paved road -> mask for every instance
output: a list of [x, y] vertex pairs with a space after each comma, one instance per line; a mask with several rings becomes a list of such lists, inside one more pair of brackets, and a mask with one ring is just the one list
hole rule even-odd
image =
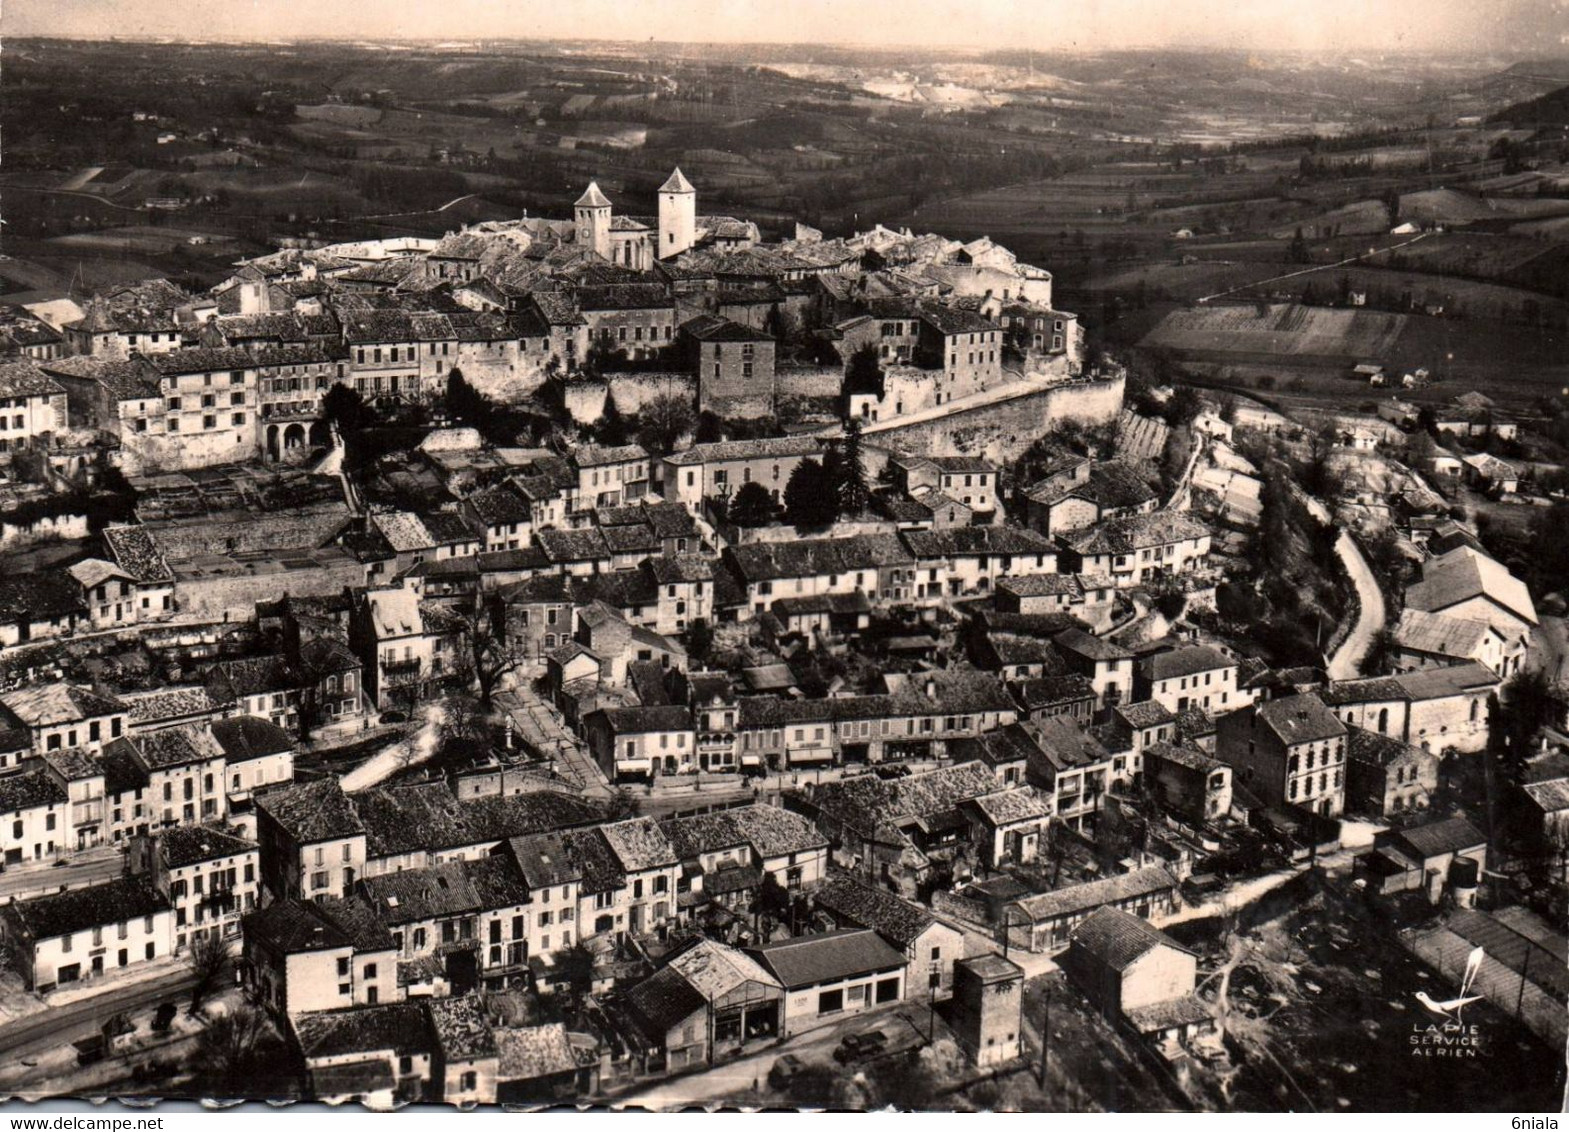
[[732, 1062], [650, 1086], [643, 1090], [617, 1096], [611, 1103], [641, 1106], [657, 1111], [717, 1101], [751, 1091], [755, 1082], [761, 1091], [768, 1091], [767, 1076], [777, 1058], [789, 1052], [806, 1061], [828, 1061], [843, 1035], [880, 1029], [889, 1037], [890, 1047], [906, 1048], [923, 1040], [928, 1008], [925, 1003], [913, 1002], [877, 1007], [846, 1018], [841, 1022], [801, 1033]]
[[1387, 616], [1383, 594], [1359, 545], [1346, 531], [1341, 530], [1336, 541], [1336, 552], [1354, 583], [1359, 603], [1357, 623], [1329, 661], [1327, 672], [1331, 679], [1350, 679], [1361, 675], [1361, 665], [1373, 645], [1375, 637], [1384, 628]]
[[411, 733], [406, 738], [383, 749], [341, 777], [340, 784], [344, 792], [369, 789], [402, 770], [426, 761], [434, 755], [440, 739], [440, 726], [445, 716], [445, 709], [438, 703], [428, 703], [422, 708], [424, 720], [420, 727]]
[[57, 1007], [51, 1007], [0, 1027], [0, 1053], [11, 1059], [85, 1038], [98, 1031], [103, 1022], [116, 1012], [149, 1008], [169, 999], [183, 1005], [196, 979], [194, 972], [182, 965], [164, 975], [106, 989], [103, 993], [91, 996]]
[[97, 848], [75, 855], [62, 865], [42, 862], [10, 867], [0, 875], [0, 904], [27, 897], [57, 892], [67, 888], [77, 888], [113, 879], [124, 871], [125, 859], [123, 850], [117, 846]]
[[[1361, 665], [1371, 648], [1378, 632], [1385, 626], [1387, 615], [1384, 598], [1371, 569], [1359, 545], [1343, 528], [1338, 534], [1335, 550], [1353, 583], [1358, 597], [1358, 613], [1356, 625], [1327, 663], [1327, 674], [1334, 680], [1352, 679], [1361, 675]], [[1332, 515], [1322, 501], [1303, 492], [1301, 497], [1312, 514], [1322, 523], [1333, 523]]]

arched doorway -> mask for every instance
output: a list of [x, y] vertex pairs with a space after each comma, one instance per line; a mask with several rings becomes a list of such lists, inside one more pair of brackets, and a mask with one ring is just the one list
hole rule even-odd
[[314, 447], [329, 447], [331, 443], [330, 427], [325, 420], [318, 420], [311, 423], [309, 430], [309, 442]]
[[267, 434], [266, 449], [268, 458], [274, 461], [278, 460], [280, 455], [279, 446], [279, 430], [277, 424], [268, 425]]
[[285, 429], [283, 435], [283, 447], [285, 452], [295, 452], [304, 446], [306, 437], [305, 427], [297, 422], [288, 425]]

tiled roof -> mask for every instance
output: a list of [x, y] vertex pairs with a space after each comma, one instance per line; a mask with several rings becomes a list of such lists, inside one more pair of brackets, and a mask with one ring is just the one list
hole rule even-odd
[[27, 768], [15, 774], [0, 778], [0, 813], [8, 814], [31, 809], [65, 804], [68, 800], [66, 790], [47, 775], [42, 765]]
[[150, 771], [180, 766], [222, 758], [224, 753], [209, 731], [192, 727], [172, 727], [144, 733], [129, 741], [139, 752], [141, 759]]
[[1436, 760], [1437, 756], [1432, 755], [1413, 745], [1387, 735], [1356, 727], [1348, 727], [1347, 758], [1360, 763], [1384, 768], [1398, 760], [1413, 755]]
[[625, 871], [631, 873], [666, 867], [679, 863], [679, 859], [669, 840], [656, 822], [650, 817], [637, 817], [600, 826], [599, 830]]
[[684, 860], [695, 859], [704, 853], [741, 845], [750, 846], [760, 858], [768, 859], [825, 847], [828, 842], [813, 825], [801, 816], [774, 806], [759, 803], [709, 813], [669, 819], [660, 825], [678, 856]]
[[748, 952], [787, 989], [843, 980], [850, 977], [905, 967], [905, 956], [892, 949], [875, 931], [850, 929], [800, 937], [752, 949]]
[[1144, 754], [1146, 761], [1153, 759], [1160, 762], [1166, 762], [1202, 772], [1218, 769], [1226, 764], [1196, 748], [1162, 742], [1158, 742], [1146, 747]]
[[257, 844], [220, 825], [175, 826], [158, 833], [158, 843], [165, 863], [171, 870], [204, 861], [234, 856], [242, 856], [257, 850]]
[[50, 895], [15, 901], [7, 909], [22, 926], [27, 938], [36, 942], [98, 927], [127, 922], [169, 910], [170, 904], [145, 876], [126, 877]]
[[1125, 703], [1117, 705], [1114, 709], [1114, 714], [1135, 729], [1153, 727], [1175, 722], [1176, 716], [1158, 701], [1148, 700], [1135, 703]]
[[1477, 849], [1487, 844], [1487, 837], [1463, 817], [1453, 817], [1430, 822], [1419, 826], [1407, 827], [1396, 835], [1397, 839], [1416, 854], [1419, 859], [1427, 859], [1445, 854]]
[[577, 1063], [564, 1023], [556, 1022], [520, 1028], [496, 1028], [494, 1034], [499, 1056], [498, 1075], [502, 1081], [528, 1081], [577, 1071]]
[[35, 727], [80, 721], [125, 712], [125, 705], [115, 698], [81, 687], [64, 683], [50, 683], [22, 687], [0, 694], [0, 702], [25, 725]]
[[284, 955], [350, 946], [351, 938], [316, 902], [285, 898], [246, 915], [242, 923], [245, 940], [259, 942]]
[[713, 1002], [731, 994], [750, 983], [755, 983], [765, 987], [779, 988], [777, 980], [752, 958], [736, 948], [705, 938], [670, 958], [666, 966], [676, 972], [708, 1001]]
[[1207, 537], [1211, 531], [1204, 524], [1180, 512], [1160, 511], [1154, 513], [1108, 520], [1084, 531], [1063, 535], [1063, 541], [1080, 555], [1127, 554], [1140, 549]]
[[65, 394], [65, 389], [52, 379], [33, 361], [26, 360], [0, 363], [0, 397], [50, 397]]
[[1297, 695], [1267, 701], [1254, 708], [1260, 722], [1271, 729], [1286, 746], [1340, 737], [1346, 735], [1346, 727], [1321, 699], [1312, 695]]
[[1490, 557], [1468, 547], [1462, 546], [1423, 564], [1421, 580], [1407, 587], [1405, 597], [1408, 608], [1437, 613], [1475, 597], [1486, 597], [1513, 615], [1531, 624], [1537, 623], [1537, 615], [1527, 587], [1503, 566]]
[[312, 782], [295, 784], [264, 792], [257, 799], [257, 808], [272, 817], [296, 843], [301, 845], [362, 835], [365, 829], [348, 796], [342, 790], [335, 777]]
[[905, 819], [931, 817], [951, 810], [963, 801], [997, 791], [997, 780], [991, 770], [978, 761], [917, 773], [904, 778], [885, 780], [869, 775], [823, 784], [813, 791], [812, 800], [818, 809], [866, 836], [872, 836], [880, 825]]
[[339, 1010], [300, 1013], [292, 1021], [294, 1035], [304, 1057], [309, 1060], [389, 1050], [402, 1056], [433, 1052], [432, 1036], [424, 1008], [416, 999], [407, 1002], [360, 1006]]
[[754, 459], [807, 456], [818, 457], [824, 452], [824, 443], [821, 438], [810, 436], [790, 436], [749, 440], [727, 441], [699, 444], [665, 458], [666, 463], [681, 466]]
[[87, 606], [82, 587], [67, 570], [42, 570], [38, 571], [0, 575], [0, 622], [7, 623], [19, 622], [24, 618], [36, 620], [86, 614]]
[[174, 582], [174, 574], [146, 528], [142, 526], [113, 526], [104, 529], [104, 540], [111, 555], [140, 582]]
[[902, 537], [912, 553], [919, 559], [979, 555], [1048, 555], [1054, 558], [1058, 551], [1054, 543], [1039, 533], [1025, 529], [999, 526], [968, 526], [929, 531], [919, 530], [903, 532]]
[[1455, 617], [1408, 608], [1403, 611], [1393, 632], [1395, 641], [1399, 647], [1416, 652], [1459, 658], [1474, 658], [1483, 648], [1488, 634], [1493, 631], [1487, 622]]
[[1029, 787], [1017, 787], [980, 796], [962, 804], [968, 807], [974, 807], [991, 826], [996, 827], [1022, 822], [1047, 818], [1051, 812], [1050, 806]]
[[811, 894], [816, 906], [829, 912], [837, 922], [848, 923], [856, 927], [874, 930], [886, 940], [902, 950], [907, 950], [936, 920], [927, 910], [883, 889], [873, 887], [848, 873], [834, 873]]
[[708, 1000], [675, 969], [666, 967], [631, 987], [626, 993], [627, 1002], [650, 1028], [650, 1036], [662, 1039], [668, 1031], [700, 1011], [707, 1010]]
[[1152, 682], [1190, 676], [1200, 673], [1236, 667], [1237, 662], [1210, 645], [1192, 645], [1154, 654], [1143, 659], [1139, 665], [1144, 676]]
[[682, 705], [666, 705], [662, 706], [636, 706], [602, 709], [600, 713], [610, 725], [612, 731], [617, 735], [666, 731], [691, 731], [693, 726], [690, 710]]
[[1159, 946], [1166, 946], [1191, 954], [1188, 950], [1141, 918], [1117, 908], [1106, 906], [1098, 909], [1074, 930], [1071, 937], [1073, 948], [1088, 953], [1113, 970], [1123, 971], [1135, 961]]
[[267, 720], [252, 716], [238, 716], [213, 721], [210, 726], [213, 737], [222, 749], [229, 764], [292, 751], [295, 745], [293, 738], [288, 732]]
[[1053, 640], [1059, 649], [1095, 661], [1110, 661], [1131, 660], [1135, 655], [1125, 648], [1103, 638], [1097, 637], [1078, 629], [1069, 629], [1057, 635]]
[[1178, 883], [1163, 866], [1152, 866], [1109, 878], [1071, 886], [1048, 893], [1022, 898], [1015, 903], [1033, 920], [1038, 922], [1090, 910], [1136, 897], [1175, 890]]
[[747, 582], [820, 575], [840, 575], [914, 562], [913, 556], [895, 534], [868, 534], [841, 538], [811, 539], [780, 543], [752, 543], [732, 547], [726, 552]]

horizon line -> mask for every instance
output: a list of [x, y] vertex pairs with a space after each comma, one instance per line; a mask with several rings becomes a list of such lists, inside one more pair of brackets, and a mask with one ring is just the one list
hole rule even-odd
[[1055, 56], [1165, 52], [1245, 55], [1288, 55], [1347, 58], [1401, 56], [1466, 59], [1509, 59], [1518, 64], [1539, 61], [1569, 61], [1569, 42], [1564, 43], [1562, 52], [1518, 55], [1496, 49], [1473, 51], [1380, 45], [1376, 50], [1317, 47], [1245, 47], [1222, 43], [1127, 44], [1111, 47], [1075, 46], [946, 45], [849, 41], [808, 41], [795, 39], [709, 40], [646, 38], [636, 39], [584, 36], [355, 36], [321, 34], [302, 37], [227, 36], [220, 32], [199, 36], [167, 34], [74, 34], [69, 32], [23, 33], [6, 36], [11, 43], [22, 41], [54, 41], [80, 43], [164, 44], [247, 46], [373, 45], [386, 44], [437, 46], [443, 44], [587, 44], [684, 47], [793, 47], [881, 52], [914, 51], [930, 54], [1021, 53]]

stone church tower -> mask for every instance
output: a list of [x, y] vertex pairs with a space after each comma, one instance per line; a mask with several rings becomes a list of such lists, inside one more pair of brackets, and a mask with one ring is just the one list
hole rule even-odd
[[610, 237], [612, 213], [612, 206], [595, 182], [591, 182], [586, 191], [575, 203], [575, 241], [578, 246], [592, 250], [606, 260], [611, 259], [611, 242]]
[[696, 191], [677, 168], [658, 191], [658, 259], [672, 258], [692, 248], [696, 240]]

